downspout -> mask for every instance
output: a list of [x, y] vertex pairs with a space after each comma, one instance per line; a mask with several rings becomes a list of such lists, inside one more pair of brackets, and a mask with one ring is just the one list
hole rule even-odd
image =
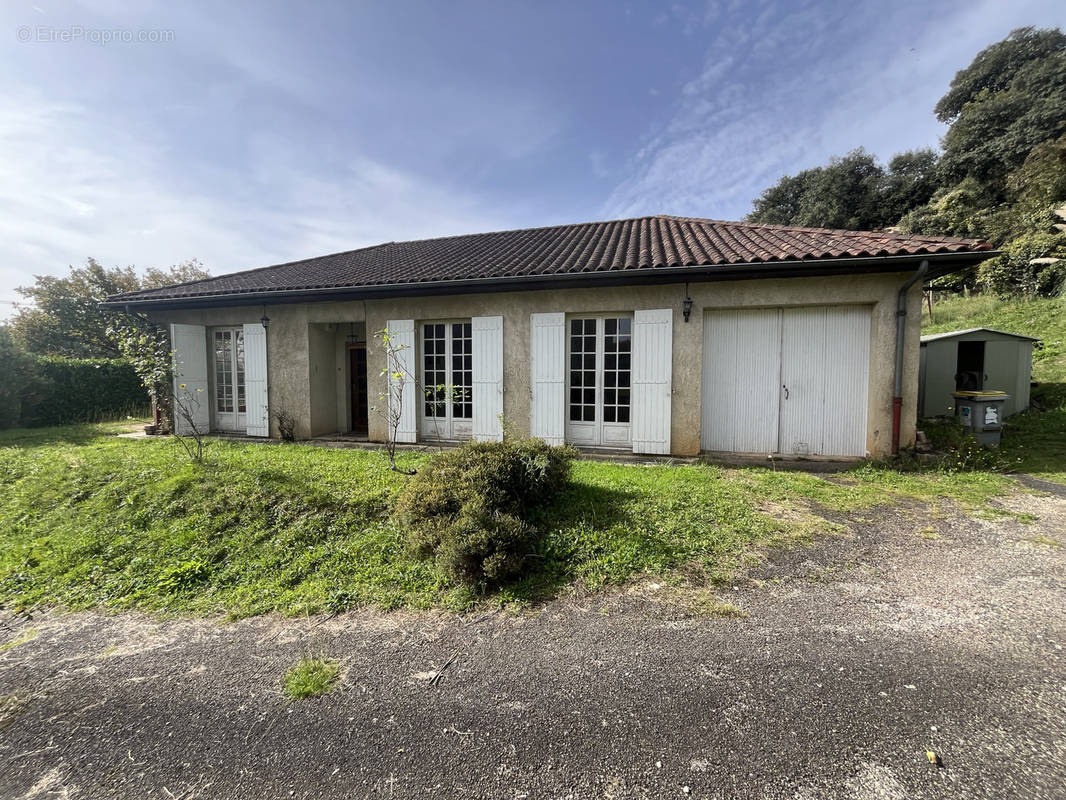
[[891, 452], [894, 456], [899, 454], [901, 431], [903, 368], [906, 320], [907, 312], [907, 298], [909, 291], [914, 284], [922, 280], [928, 272], [929, 264], [928, 259], [923, 259], [918, 269], [903, 285], [899, 290], [896, 317], [896, 349], [894, 379], [894, 389], [892, 413], [892, 429]]

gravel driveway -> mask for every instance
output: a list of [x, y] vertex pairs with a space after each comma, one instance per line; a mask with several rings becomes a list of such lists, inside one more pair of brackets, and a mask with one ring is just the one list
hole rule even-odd
[[[140, 614], [38, 613], [31, 619], [0, 615], [0, 641], [27, 640], [0, 653], [0, 797], [7, 798], [591, 798], [1061, 798], [1066, 796], [1066, 547], [1066, 499], [1017, 494], [1001, 502], [1012, 511], [1039, 517], [1026, 525], [1014, 516], [985, 521], [908, 505], [838, 518], [850, 531], [810, 547], [779, 552], [723, 596], [749, 614], [743, 619], [689, 616], [653, 583], [608, 596], [561, 600], [529, 613], [454, 616], [357, 612], [330, 619], [258, 618], [231, 624], [197, 620], [160, 621]], [[294, 661], [307, 654], [337, 658], [344, 665], [342, 685], [328, 696], [289, 703], [280, 695], [279, 677]], [[428, 679], [454, 655], [437, 685]], [[944, 766], [930, 765], [926, 750], [938, 753]]]

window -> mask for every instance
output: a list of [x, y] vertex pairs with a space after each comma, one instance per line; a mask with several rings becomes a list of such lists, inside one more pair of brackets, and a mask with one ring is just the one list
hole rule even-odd
[[425, 323], [422, 327], [422, 377], [424, 393], [423, 414], [425, 433], [446, 438], [462, 438], [472, 433], [471, 423], [473, 415], [472, 346], [472, 323], [467, 321]]
[[221, 429], [238, 430], [244, 427], [245, 421], [237, 416], [246, 414], [244, 347], [243, 329], [238, 328], [215, 329], [213, 333], [215, 426]]
[[595, 422], [596, 400], [596, 385], [597, 319], [573, 319], [570, 324], [570, 420], [575, 421]]
[[569, 319], [568, 330], [569, 369], [568, 374], [568, 439], [578, 444], [601, 445], [626, 444], [629, 440], [632, 340], [632, 318], [618, 316], [589, 317]]
[[453, 387], [452, 400], [452, 413], [455, 418], [472, 419], [472, 323], [452, 323], [452, 357], [451, 383]]
[[630, 414], [631, 340], [631, 320], [627, 318], [609, 318], [604, 321], [604, 355], [603, 378], [604, 389], [603, 404], [603, 418], [605, 422], [629, 423]]

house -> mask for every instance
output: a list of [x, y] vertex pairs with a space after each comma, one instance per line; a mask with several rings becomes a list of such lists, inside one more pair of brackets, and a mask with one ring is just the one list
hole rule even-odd
[[[344, 432], [382, 442], [390, 432], [380, 409], [392, 402], [398, 417], [397, 441], [500, 439], [506, 430], [585, 447], [690, 457], [702, 451], [813, 456], [881, 456], [914, 441], [918, 391], [919, 294], [922, 280], [971, 266], [992, 254], [988, 244], [964, 239], [778, 226], [661, 216], [389, 243], [113, 297], [108, 302], [171, 326], [178, 379], [197, 399], [197, 428], [276, 437], [276, 411], [292, 414], [299, 438]], [[376, 333], [386, 329], [399, 347], [399, 379], [382, 377], [387, 356]], [[450, 395], [422, 394], [414, 381], [425, 387], [450, 386]]]
[[975, 328], [923, 336], [920, 341], [919, 384], [919, 417], [953, 416], [955, 412], [954, 392], [999, 390], [1009, 394], [1003, 409], [1004, 417], [1029, 409], [1033, 345], [1040, 341], [1034, 337], [984, 328]]

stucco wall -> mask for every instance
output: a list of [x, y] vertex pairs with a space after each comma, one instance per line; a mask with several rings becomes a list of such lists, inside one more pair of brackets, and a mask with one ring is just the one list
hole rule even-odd
[[[679, 456], [699, 453], [700, 439], [703, 322], [705, 309], [838, 304], [867, 304], [872, 310], [867, 447], [872, 455], [884, 455], [890, 450], [896, 303], [898, 289], [909, 274], [895, 274], [702, 283], [687, 286], [694, 303], [690, 322], [685, 323], [680, 309], [687, 290], [684, 283], [655, 286], [552, 290], [272, 306], [266, 308], [272, 322], [268, 336], [270, 403], [281, 403], [298, 416], [297, 435], [308, 436], [320, 414], [312, 414], [311, 384], [313, 359], [308, 334], [313, 323], [365, 321], [369, 334], [368, 369], [372, 405], [382, 390], [379, 374], [384, 366], [384, 352], [375, 343], [373, 333], [385, 327], [389, 319], [433, 320], [498, 314], [504, 317], [504, 416], [510, 429], [529, 432], [529, 314], [539, 312], [594, 313], [662, 308], [673, 308], [673, 359], [672, 452]], [[901, 443], [913, 444], [917, 409], [918, 349], [920, 322], [920, 286], [911, 291], [904, 366], [904, 397]], [[158, 320], [210, 325], [233, 324], [257, 320], [263, 313], [262, 305], [246, 308], [157, 313]], [[371, 412], [370, 439], [381, 440], [385, 435], [384, 419]], [[334, 418], [338, 418], [335, 382], [329, 388]]]

